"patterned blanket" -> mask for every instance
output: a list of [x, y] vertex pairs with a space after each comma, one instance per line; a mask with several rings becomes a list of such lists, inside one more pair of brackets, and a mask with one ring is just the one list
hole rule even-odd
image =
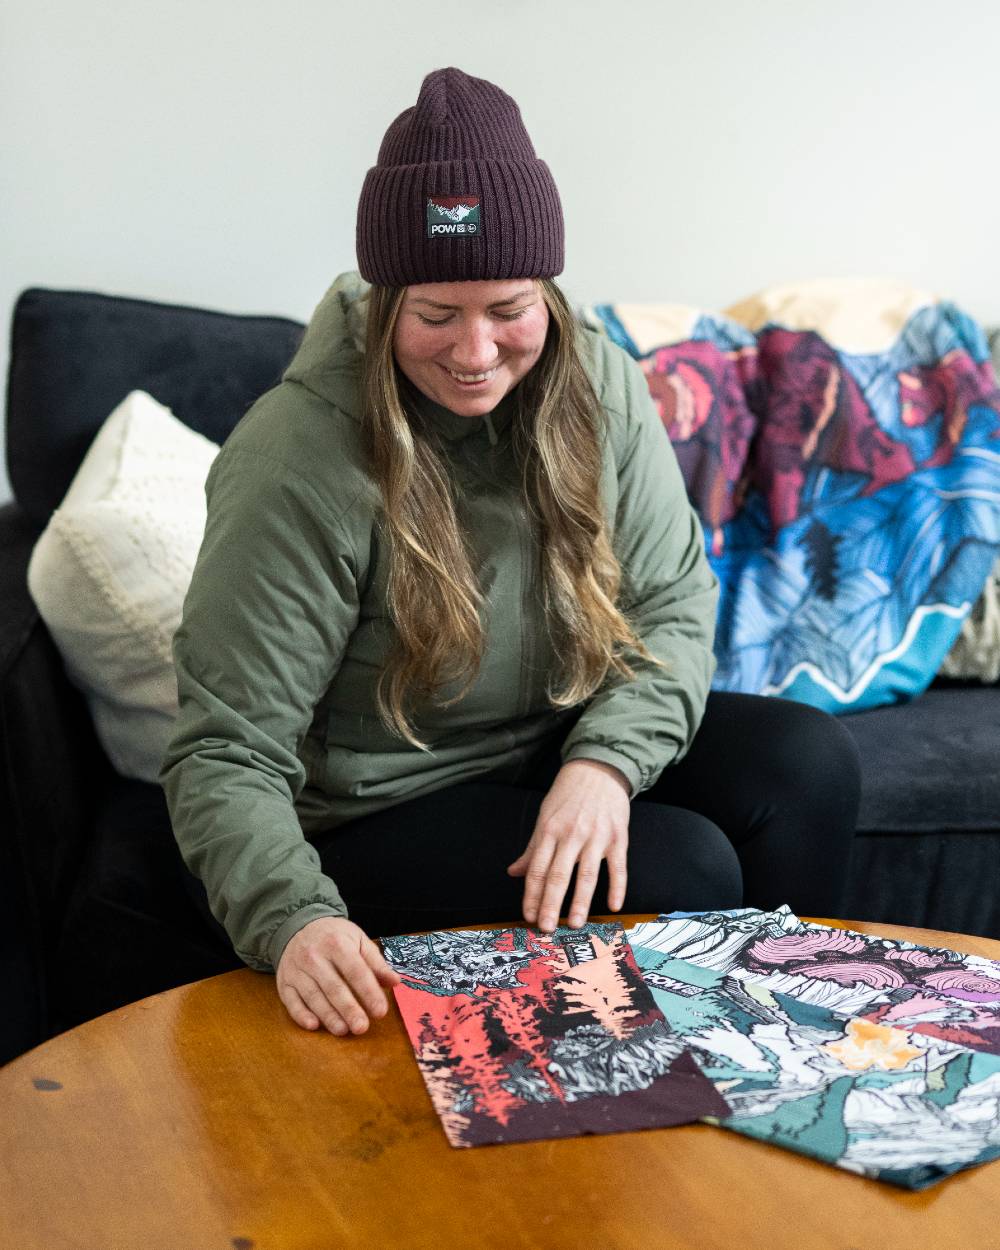
[[623, 346], [639, 362], [680, 462], [692, 501], [703, 520], [709, 557], [721, 583], [715, 688], [778, 694], [838, 712], [898, 701], [924, 690], [939, 669], [1000, 552], [1000, 394], [983, 331], [956, 307], [901, 286], [846, 281], [770, 292], [718, 316], [665, 306], [600, 305], [583, 311], [584, 320]]

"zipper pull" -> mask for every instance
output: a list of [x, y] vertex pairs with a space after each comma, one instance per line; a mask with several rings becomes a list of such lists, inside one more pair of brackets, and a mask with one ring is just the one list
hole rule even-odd
[[496, 447], [498, 440], [498, 436], [491, 420], [491, 415], [488, 413], [484, 415], [484, 419], [487, 429], [489, 440], [491, 447]]

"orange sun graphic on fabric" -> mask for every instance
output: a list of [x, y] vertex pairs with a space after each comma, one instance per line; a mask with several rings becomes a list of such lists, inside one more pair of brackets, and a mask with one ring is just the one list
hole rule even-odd
[[903, 1032], [886, 1026], [878, 1025], [862, 1019], [851, 1019], [847, 1025], [847, 1037], [841, 1041], [826, 1044], [823, 1048], [847, 1068], [856, 1071], [863, 1071], [875, 1065], [885, 1071], [897, 1071], [906, 1067], [912, 1060], [921, 1056], [923, 1052], [909, 1044]]

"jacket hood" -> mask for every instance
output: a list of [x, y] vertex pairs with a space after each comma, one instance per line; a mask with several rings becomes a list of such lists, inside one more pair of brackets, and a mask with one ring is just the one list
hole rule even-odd
[[339, 275], [316, 307], [297, 352], [283, 375], [284, 380], [297, 382], [357, 419], [360, 415], [358, 387], [363, 350], [370, 287], [356, 271]]

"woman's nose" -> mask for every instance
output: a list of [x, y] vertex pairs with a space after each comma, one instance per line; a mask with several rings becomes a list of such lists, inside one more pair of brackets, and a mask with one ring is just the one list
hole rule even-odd
[[454, 368], [467, 372], [481, 371], [496, 365], [499, 355], [492, 327], [489, 322], [476, 320], [465, 324], [460, 327], [452, 352], [452, 360]]

